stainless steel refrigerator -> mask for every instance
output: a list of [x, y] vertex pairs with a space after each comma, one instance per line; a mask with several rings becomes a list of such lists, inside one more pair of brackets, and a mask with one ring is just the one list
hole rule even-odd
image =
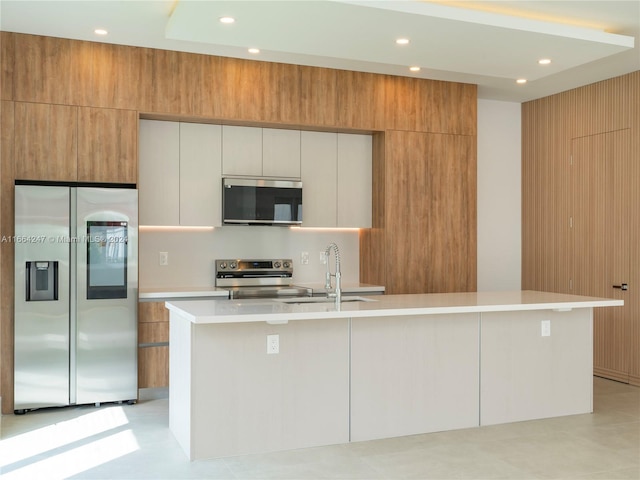
[[14, 409], [17, 414], [36, 408], [119, 401], [134, 402], [137, 398], [138, 198], [136, 188], [114, 188], [54, 185], [33, 185], [17, 184], [15, 188], [15, 241]]

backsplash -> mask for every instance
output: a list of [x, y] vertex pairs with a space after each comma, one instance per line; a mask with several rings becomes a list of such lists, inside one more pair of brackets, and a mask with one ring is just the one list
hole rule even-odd
[[[226, 226], [208, 230], [188, 229], [143, 229], [139, 235], [139, 288], [214, 286], [214, 260], [220, 258], [292, 258], [294, 266], [294, 283], [324, 282], [325, 265], [320, 263], [320, 254], [332, 241], [338, 245], [341, 255], [341, 272], [344, 283], [354, 283], [359, 281], [359, 247], [358, 230], [335, 230], [256, 226]], [[159, 252], [168, 252], [168, 266], [159, 266]], [[301, 252], [309, 252], [309, 264], [301, 265]], [[332, 272], [335, 263], [331, 258]]]

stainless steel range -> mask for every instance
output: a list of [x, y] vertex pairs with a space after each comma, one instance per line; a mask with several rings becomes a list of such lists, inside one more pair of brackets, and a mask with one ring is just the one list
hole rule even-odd
[[312, 296], [312, 289], [292, 285], [293, 271], [293, 263], [291, 259], [221, 259], [215, 261], [215, 270], [216, 275], [215, 286], [221, 288], [227, 288], [230, 292], [230, 298], [235, 299], [260, 298], [300, 297]]

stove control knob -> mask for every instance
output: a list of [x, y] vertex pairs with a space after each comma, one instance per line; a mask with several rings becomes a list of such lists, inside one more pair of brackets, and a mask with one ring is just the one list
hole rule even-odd
[[226, 269], [227, 267], [227, 266], [226, 262], [222, 262], [219, 264], [219, 268], [222, 269]]
[[231, 270], [232, 269], [236, 269], [237, 267], [237, 263], [235, 262], [231, 262], [229, 266]]
[[277, 262], [274, 262], [274, 266], [275, 268], [279, 268], [281, 267], [281, 263], [279, 261], [275, 261]]
[[286, 268], [290, 268], [291, 264], [290, 266], [290, 262], [285, 261], [283, 264], [283, 267]]

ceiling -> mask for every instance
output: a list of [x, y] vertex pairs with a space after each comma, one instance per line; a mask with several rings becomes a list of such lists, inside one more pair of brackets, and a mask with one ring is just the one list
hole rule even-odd
[[[7, 31], [286, 63], [334, 68], [477, 84], [479, 98], [520, 102], [538, 98], [640, 69], [640, 0], [567, 1], [557, 0], [516, 1], [330, 0], [255, 0], [216, 1], [194, 0], [77, 0], [69, 1], [1, 0], [0, 5], [0, 29]], [[232, 15], [237, 21], [230, 25], [220, 24], [218, 17]], [[108, 30], [108, 35], [99, 37], [94, 34], [95, 27]], [[410, 39], [409, 45], [396, 45], [395, 40], [401, 37]], [[551, 64], [543, 66], [538, 64], [539, 58], [550, 58]], [[259, 54], [248, 53], [247, 47], [260, 48]], [[410, 72], [408, 66], [420, 66], [420, 72]], [[517, 78], [527, 78], [527, 84], [516, 84]]]

